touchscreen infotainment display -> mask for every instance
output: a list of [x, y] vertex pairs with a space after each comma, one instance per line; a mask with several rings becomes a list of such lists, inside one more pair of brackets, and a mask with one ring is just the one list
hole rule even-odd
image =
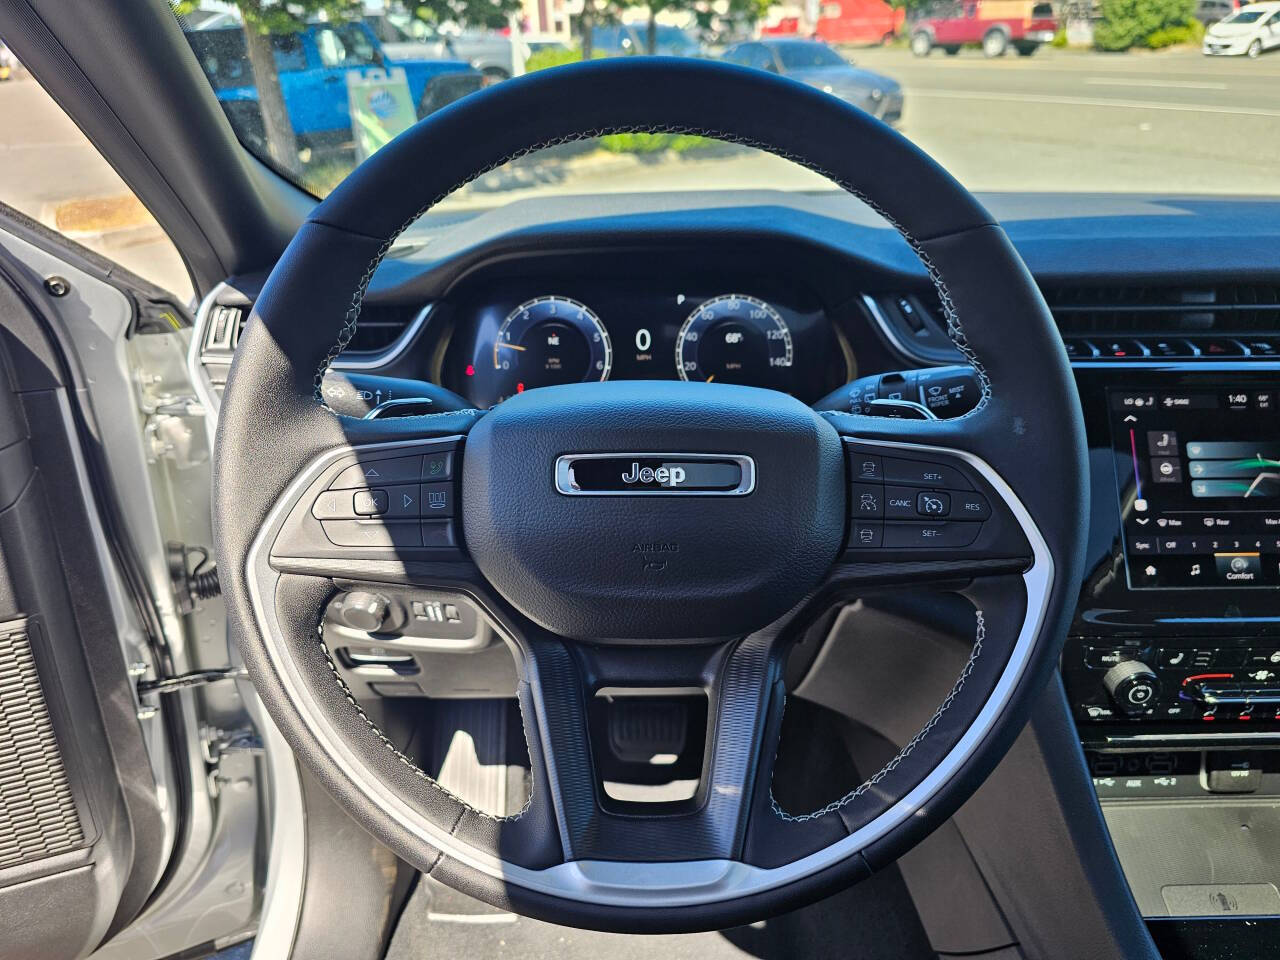
[[1280, 410], [1277, 390], [1199, 388], [1181, 392], [1108, 390], [1108, 404], [1115, 452], [1124, 545], [1129, 585], [1133, 589], [1186, 588], [1280, 588]]

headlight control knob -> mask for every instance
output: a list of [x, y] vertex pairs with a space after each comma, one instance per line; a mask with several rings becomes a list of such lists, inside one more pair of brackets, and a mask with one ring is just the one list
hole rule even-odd
[[339, 617], [344, 624], [352, 628], [366, 632], [378, 632], [386, 623], [390, 608], [390, 601], [380, 594], [362, 591], [355, 591], [345, 595], [340, 608]]
[[1141, 714], [1157, 701], [1161, 684], [1156, 673], [1143, 662], [1136, 660], [1118, 662], [1103, 675], [1103, 684], [1121, 711], [1128, 715]]

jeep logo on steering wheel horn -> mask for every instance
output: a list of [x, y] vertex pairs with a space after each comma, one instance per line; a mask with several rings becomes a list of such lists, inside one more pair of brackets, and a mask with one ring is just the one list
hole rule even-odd
[[629, 471], [622, 473], [621, 478], [623, 483], [631, 485], [639, 483], [644, 484], [656, 483], [661, 486], [676, 487], [685, 481], [687, 476], [686, 470], [680, 466], [661, 466], [656, 468], [642, 467], [634, 460]]
[[751, 493], [755, 486], [755, 462], [750, 456], [735, 454], [641, 453], [591, 453], [566, 455], [558, 458], [555, 465], [555, 485], [560, 493], [572, 496], [631, 496], [660, 495], [741, 496]]

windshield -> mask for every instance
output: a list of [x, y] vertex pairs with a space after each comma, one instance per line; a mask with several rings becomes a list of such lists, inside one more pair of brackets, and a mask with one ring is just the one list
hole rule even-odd
[[[1280, 114], [1280, 30], [1236, 39], [1205, 30], [1214, 23], [1265, 23], [1271, 8], [1229, 12], [1229, 5], [1185, 0], [1145, 0], [1141, 15], [1125, 3], [1055, 4], [1025, 0], [968, 0], [940, 4], [926, 0], [825, 0], [817, 5], [771, 4], [764, 0], [671, 0], [654, 9], [606, 0], [233, 0], [171, 0], [185, 35], [236, 135], [250, 152], [317, 197], [323, 197], [360, 162], [419, 119], [486, 86], [582, 59], [646, 54], [698, 57], [794, 76], [896, 127], [976, 192], [1128, 193], [1169, 195], [1276, 194], [1275, 143]], [[823, 190], [831, 186], [766, 155], [693, 137], [629, 134], [602, 137], [533, 154], [456, 192], [436, 210], [479, 210], [530, 197], [654, 191]], [[836, 84], [832, 71], [857, 62]]]

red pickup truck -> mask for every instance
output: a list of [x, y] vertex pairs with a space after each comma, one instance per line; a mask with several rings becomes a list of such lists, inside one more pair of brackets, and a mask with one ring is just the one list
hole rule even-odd
[[1057, 28], [1057, 20], [1051, 3], [1032, 0], [964, 0], [938, 4], [910, 26], [910, 48], [916, 56], [927, 56], [936, 46], [953, 56], [966, 44], [981, 44], [984, 56], [1001, 57], [1011, 47], [1024, 56], [1032, 54], [1040, 45], [1053, 39]]

